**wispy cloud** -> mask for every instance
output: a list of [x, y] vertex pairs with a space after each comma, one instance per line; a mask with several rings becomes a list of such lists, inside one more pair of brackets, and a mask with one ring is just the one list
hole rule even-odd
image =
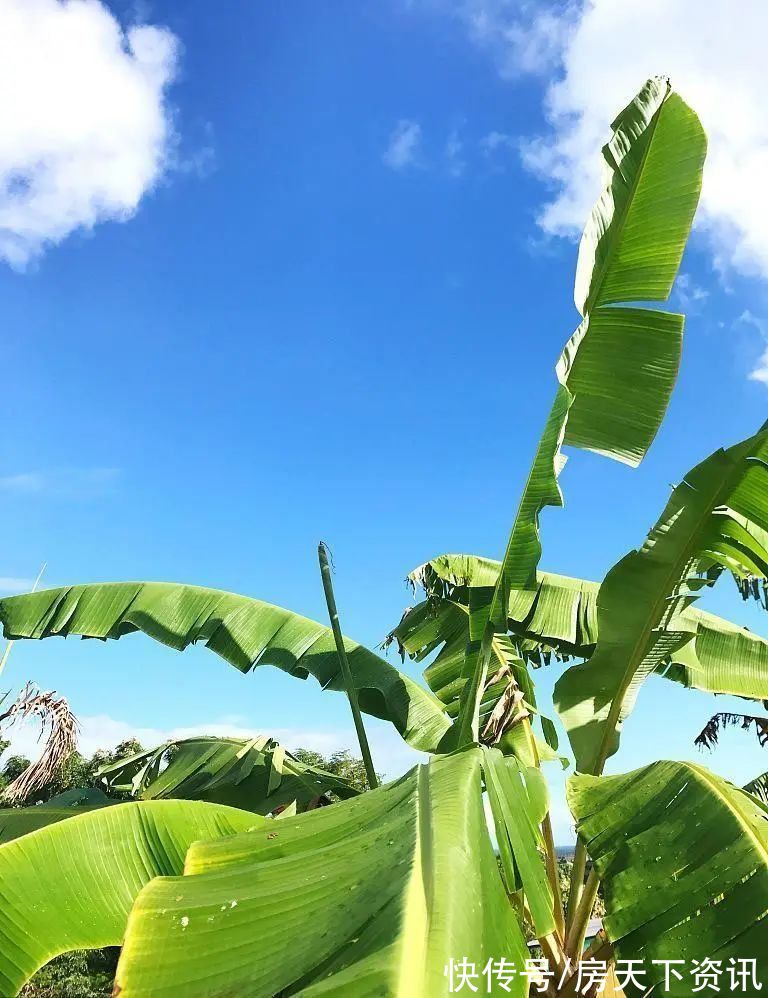
[[35, 580], [31, 578], [15, 577], [11, 576], [3, 577], [0, 576], [0, 593], [7, 594], [21, 593], [30, 592], [34, 586]]
[[762, 339], [764, 348], [757, 361], [755, 366], [748, 375], [749, 380], [757, 381], [768, 386], [768, 327], [764, 321], [756, 316], [749, 310], [745, 310], [739, 317], [739, 322], [756, 329]]
[[400, 119], [390, 134], [388, 143], [382, 158], [385, 164], [394, 170], [401, 171], [420, 164], [422, 135], [421, 125], [416, 121], [409, 119]]
[[21, 472], [0, 477], [0, 493], [24, 496], [47, 496], [76, 499], [85, 499], [97, 497], [113, 490], [121, 473], [119, 468], [94, 467], [92, 468], [69, 468]]
[[[699, 221], [717, 268], [768, 278], [768, 199], [764, 198], [768, 151], [768, 105], [765, 100], [764, 40], [768, 32], [768, 5], [762, 0], [742, 0], [735, 19], [732, 5], [716, 0], [554, 0], [537, 4], [510, 0], [413, 0], [413, 6], [437, 10], [461, 24], [469, 42], [484, 49], [503, 78], [530, 72], [550, 78], [543, 103], [548, 129], [522, 145], [523, 162], [555, 190], [538, 215], [544, 233], [578, 237], [600, 185], [600, 163], [596, 152], [605, 141], [613, 117], [650, 75], [669, 74], [676, 89], [697, 111], [710, 137]], [[616, 39], [632, 39], [628, 44], [617, 45]]]
[[500, 150], [511, 150], [516, 151], [519, 144], [512, 135], [497, 130], [493, 130], [485, 135], [480, 139], [480, 147], [483, 153], [488, 157], [492, 156]]
[[530, 0], [410, 0], [408, 7], [449, 16], [463, 27], [472, 43], [490, 56], [502, 78], [511, 79], [526, 73], [544, 73], [557, 64], [563, 44], [563, 37], [569, 30], [575, 4], [571, 2], [561, 2], [551, 11]]
[[77, 3], [54, 0], [4, 0], [0, 5], [0, 92], [14, 97], [0, 103], [0, 258], [20, 268], [71, 233], [107, 221], [125, 221], [135, 213], [141, 200], [172, 164], [177, 140], [166, 92], [177, 71], [178, 42], [170, 30], [145, 23], [123, 29], [107, 5], [99, 0]]
[[709, 291], [697, 284], [689, 274], [681, 273], [677, 278], [674, 287], [673, 296], [679, 307], [688, 313], [694, 313], [700, 309], [709, 297]]
[[459, 130], [455, 128], [450, 133], [446, 142], [444, 152], [449, 175], [453, 177], [458, 178], [464, 174], [466, 166], [466, 162], [463, 156], [464, 144], [459, 134]]

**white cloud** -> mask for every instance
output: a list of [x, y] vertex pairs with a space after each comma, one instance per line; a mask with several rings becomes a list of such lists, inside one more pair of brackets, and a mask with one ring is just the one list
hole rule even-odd
[[458, 129], [453, 129], [450, 133], [446, 142], [444, 152], [448, 170], [450, 176], [457, 178], [462, 176], [466, 167], [466, 163], [463, 156], [464, 143], [460, 137]]
[[689, 274], [679, 273], [674, 286], [674, 299], [681, 309], [689, 313], [697, 311], [709, 297], [709, 292], [694, 281]]
[[483, 152], [487, 156], [491, 156], [499, 150], [504, 149], [517, 150], [518, 144], [514, 138], [509, 134], [494, 130], [484, 136], [480, 140], [480, 146]]
[[748, 376], [749, 380], [757, 381], [768, 386], [768, 329], [765, 322], [757, 317], [749, 310], [745, 310], [739, 317], [739, 322], [752, 327], [757, 330], [763, 342], [764, 346], [763, 350], [757, 361], [756, 365], [750, 372]]
[[178, 42], [167, 29], [146, 25], [123, 29], [105, 4], [95, 0], [0, 0], [0, 258], [19, 268], [78, 229], [88, 229], [105, 220], [124, 221], [135, 213], [143, 195], [155, 185], [174, 157], [175, 136], [165, 93], [176, 72]]
[[96, 497], [111, 491], [120, 475], [120, 468], [72, 468], [54, 469], [47, 471], [33, 471], [16, 473], [0, 477], [0, 493], [4, 493], [29, 496], [40, 495], [74, 499], [87, 499]]
[[422, 131], [418, 122], [408, 119], [400, 119], [390, 135], [387, 147], [383, 155], [383, 161], [392, 169], [399, 171], [419, 164], [421, 147]]
[[563, 35], [568, 32], [570, 5], [560, 5], [557, 11], [542, 10], [541, 5], [522, 0], [422, 0], [421, 6], [436, 7], [447, 13], [463, 24], [472, 42], [491, 56], [501, 76], [510, 79], [525, 73], [544, 71], [556, 63], [563, 43]]
[[[599, 150], [617, 110], [630, 99], [649, 75], [668, 74], [679, 93], [696, 109], [710, 138], [699, 226], [706, 232], [717, 268], [768, 276], [768, 200], [765, 196], [765, 177], [768, 172], [768, 106], [765, 101], [763, 40], [768, 32], [768, 6], [761, 0], [742, 0], [737, 19], [730, 5], [714, 0], [585, 0], [581, 3], [539, 10], [525, 21], [518, 18], [516, 36], [506, 42], [509, 59], [521, 72], [550, 69], [554, 50], [558, 50], [558, 77], [548, 88], [544, 105], [551, 132], [526, 143], [523, 154], [526, 165], [553, 184], [557, 192], [540, 213], [539, 224], [548, 233], [577, 236], [599, 189]], [[495, 10], [508, 10], [506, 3], [476, 1], [475, 6]], [[553, 39], [553, 47], [542, 47], [541, 38]], [[616, 39], [632, 39], [630, 44], [617, 44]]]

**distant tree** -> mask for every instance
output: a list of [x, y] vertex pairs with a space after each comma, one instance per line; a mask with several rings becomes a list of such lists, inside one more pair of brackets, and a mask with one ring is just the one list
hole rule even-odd
[[[49, 784], [25, 803], [30, 804], [44, 802], [68, 789], [100, 786], [96, 774], [101, 766], [121, 760], [142, 751], [142, 745], [134, 738], [128, 738], [110, 750], [98, 750], [88, 759], [78, 752], [72, 753]], [[0, 770], [0, 789], [6, 786], [30, 765], [30, 760], [23, 756], [15, 755], [9, 757], [3, 764]], [[7, 749], [10, 743], [0, 740], [0, 755]]]
[[[300, 762], [322, 769], [346, 780], [359, 791], [370, 790], [362, 758], [354, 757], [349, 750], [340, 750], [333, 753], [329, 756], [325, 756], [319, 752], [304, 748], [300, 748], [292, 753]], [[376, 773], [381, 783], [381, 774]]]

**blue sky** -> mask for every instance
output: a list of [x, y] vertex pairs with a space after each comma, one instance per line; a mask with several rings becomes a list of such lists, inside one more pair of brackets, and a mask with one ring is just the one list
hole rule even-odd
[[[557, 177], [563, 134], [547, 96], [565, 78], [581, 24], [571, 16], [565, 41], [534, 4], [516, 34], [478, 34], [478, 21], [438, 3], [360, 2], [214, 5], [190, 1], [110, 9], [125, 29], [139, 20], [165, 28], [176, 41], [158, 97], [173, 151], [144, 183], [143, 196], [90, 227], [53, 225], [45, 238], [13, 244], [0, 268], [5, 374], [0, 404], [5, 436], [0, 512], [6, 527], [0, 573], [9, 588], [47, 562], [47, 584], [122, 579], [176, 580], [240, 591], [323, 620], [324, 608], [314, 549], [322, 537], [334, 551], [338, 600], [346, 633], [371, 646], [378, 643], [411, 599], [402, 579], [418, 563], [447, 550], [500, 556], [555, 385], [553, 366], [578, 317], [571, 301], [576, 247], [567, 227], [583, 196], [573, 178], [593, 177], [599, 151], [567, 180]], [[637, 472], [579, 451], [562, 477], [566, 509], [544, 513], [544, 568], [596, 579], [643, 537], [681, 474], [716, 447], [748, 435], [767, 418], [768, 385], [749, 375], [759, 370], [765, 343], [765, 263], [748, 224], [717, 194], [716, 177], [671, 305], [688, 311], [682, 371], [667, 419], [645, 462]], [[150, 736], [183, 727], [251, 728], [326, 747], [352, 743], [345, 701], [265, 667], [245, 678], [200, 648], [179, 656], [138, 637], [113, 644], [53, 641], [16, 647], [5, 677], [11, 684], [30, 679], [68, 695], [93, 744], [138, 728]], [[690, 743], [710, 713], [729, 705], [651, 680], [627, 726], [615, 772], [662, 756], [703, 760]], [[737, 781], [768, 768], [768, 758], [745, 733], [731, 733], [707, 763]], [[725, 586], [708, 604], [768, 634], [768, 621]], [[400, 772], [409, 757], [375, 724], [380, 768]], [[629, 95], [622, 79], [602, 102], [616, 112]], [[633, 80], [661, 70], [640, 53]], [[93, 178], [104, 164], [85, 163], [81, 177]], [[490, 13], [511, 17], [504, 4], [489, 4]], [[567, 820], [558, 812], [559, 836], [567, 839]]]

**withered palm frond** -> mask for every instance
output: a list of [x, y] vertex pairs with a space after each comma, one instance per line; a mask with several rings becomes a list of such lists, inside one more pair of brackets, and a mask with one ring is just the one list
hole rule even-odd
[[33, 683], [27, 683], [12, 706], [0, 716], [0, 725], [4, 722], [11, 724], [18, 720], [36, 716], [41, 720], [41, 738], [47, 734], [46, 744], [40, 757], [19, 775], [0, 795], [0, 800], [7, 805], [16, 805], [24, 802], [33, 794], [47, 786], [77, 746], [77, 720], [65, 698], [56, 696], [55, 691], [41, 692]]
[[717, 745], [720, 732], [728, 727], [740, 727], [744, 730], [749, 730], [753, 725], [761, 748], [768, 745], [768, 717], [764, 717], [733, 713], [723, 712], [713, 715], [695, 739], [695, 746], [711, 750]]

